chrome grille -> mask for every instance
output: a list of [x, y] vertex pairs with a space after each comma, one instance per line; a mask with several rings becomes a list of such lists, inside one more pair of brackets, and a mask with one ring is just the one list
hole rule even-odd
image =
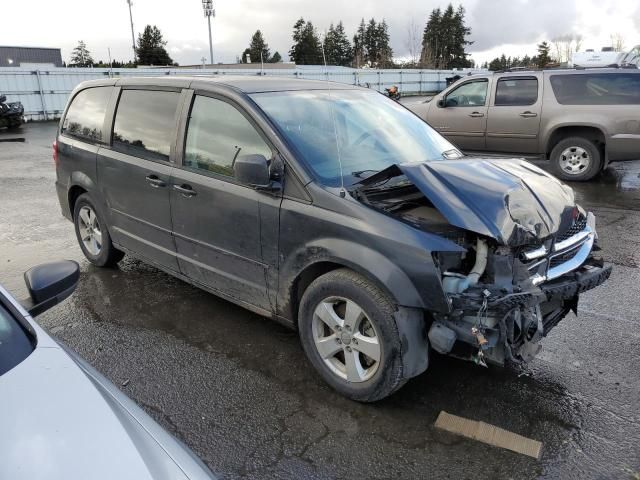
[[558, 266], [574, 258], [579, 251], [580, 245], [572, 249], [563, 252], [552, 257], [549, 262], [549, 268], [553, 268]]
[[584, 230], [587, 225], [587, 221], [586, 216], [581, 214], [571, 227], [563, 233], [558, 235], [555, 242], [559, 242], [567, 239], [580, 232]]
[[544, 246], [524, 253], [524, 257], [533, 260], [527, 267], [533, 280], [534, 276], [538, 284], [545, 280], [552, 280], [579, 268], [589, 256], [595, 240], [595, 219], [591, 213], [586, 217], [581, 215], [571, 228], [562, 234], [557, 236], [552, 246], [548, 248]]

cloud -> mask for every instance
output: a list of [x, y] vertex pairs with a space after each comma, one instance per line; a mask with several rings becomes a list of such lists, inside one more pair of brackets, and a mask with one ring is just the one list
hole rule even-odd
[[473, 51], [484, 51], [503, 44], [529, 44], [540, 39], [550, 40], [556, 37], [573, 33], [576, 28], [578, 17], [578, 8], [576, 0], [492, 0], [478, 2], [469, 13], [468, 20], [472, 27], [472, 39], [474, 43], [468, 50]]

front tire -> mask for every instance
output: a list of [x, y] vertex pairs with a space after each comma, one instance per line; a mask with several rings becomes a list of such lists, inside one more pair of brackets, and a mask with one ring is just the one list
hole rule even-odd
[[325, 381], [341, 394], [356, 401], [371, 402], [387, 397], [399, 389], [406, 381], [403, 375], [401, 352], [401, 343], [394, 317], [396, 306], [378, 287], [364, 277], [348, 269], [339, 269], [323, 275], [310, 284], [303, 295], [299, 310], [299, 334], [306, 355]]
[[581, 137], [569, 137], [558, 142], [552, 151], [550, 157], [551, 167], [555, 175], [559, 178], [566, 181], [587, 181], [593, 178], [601, 171], [602, 165], [602, 152], [594, 142]]
[[75, 203], [73, 216], [76, 234], [79, 244], [86, 258], [93, 264], [100, 267], [114, 266], [123, 258], [124, 253], [118, 250], [113, 246], [106, 223], [97, 210], [89, 194], [85, 193], [78, 197]]

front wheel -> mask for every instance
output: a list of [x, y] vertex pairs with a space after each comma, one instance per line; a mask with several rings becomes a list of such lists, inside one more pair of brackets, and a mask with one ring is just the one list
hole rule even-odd
[[74, 222], [77, 238], [80, 246], [86, 258], [95, 265], [102, 267], [109, 266], [113, 266], [123, 258], [124, 253], [118, 250], [113, 246], [105, 220], [99, 214], [90, 196], [86, 193], [79, 196], [74, 207]]
[[597, 175], [600, 171], [602, 166], [602, 155], [600, 150], [594, 142], [581, 137], [571, 137], [562, 140], [556, 144], [552, 151], [550, 156], [551, 166], [555, 175], [562, 180], [571, 181], [586, 181], [591, 179]]
[[350, 270], [341, 269], [327, 273], [311, 283], [304, 293], [299, 310], [299, 333], [304, 350], [313, 365], [327, 383], [340, 393], [354, 400], [365, 402], [371, 402], [387, 397], [400, 388], [406, 381], [403, 375], [401, 352], [401, 343], [394, 318], [395, 306], [381, 290], [364, 277]]

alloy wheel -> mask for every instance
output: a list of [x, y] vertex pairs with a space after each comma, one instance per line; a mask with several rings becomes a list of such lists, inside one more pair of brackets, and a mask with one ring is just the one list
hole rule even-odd
[[91, 255], [96, 256], [100, 254], [102, 247], [102, 235], [101, 228], [94, 210], [89, 205], [83, 205], [79, 211], [78, 216], [78, 227], [81, 240], [85, 248]]
[[377, 372], [381, 359], [381, 347], [379, 337], [374, 326], [362, 308], [352, 300], [334, 296], [325, 299], [319, 303], [313, 314], [312, 331], [315, 346], [324, 363], [336, 375], [347, 382], [357, 383], [369, 380]]

